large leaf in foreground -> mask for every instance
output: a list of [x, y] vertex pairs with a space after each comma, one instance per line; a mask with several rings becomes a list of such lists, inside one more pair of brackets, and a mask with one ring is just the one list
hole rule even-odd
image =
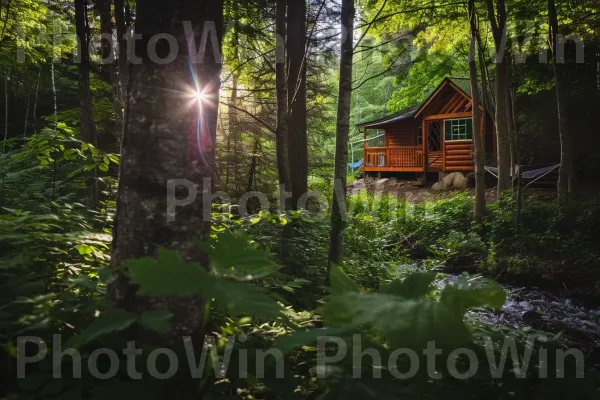
[[206, 270], [198, 263], [188, 263], [182, 260], [177, 253], [163, 248], [158, 248], [158, 262], [151, 258], [124, 261], [124, 265], [129, 268], [129, 274], [132, 283], [139, 285], [139, 294], [159, 296], [160, 295], [189, 295], [201, 293], [211, 283], [207, 281], [212, 278]]
[[116, 308], [114, 309], [110, 309], [100, 314], [81, 334], [70, 339], [64, 347], [80, 347], [92, 341], [102, 335], [114, 332], [117, 332], [127, 328], [137, 320], [137, 316], [134, 314], [123, 309]]
[[436, 345], [443, 346], [452, 346], [464, 344], [469, 335], [463, 321], [463, 314], [459, 313], [442, 303], [431, 300], [412, 300], [393, 295], [384, 294], [358, 293], [347, 292], [342, 294], [333, 295], [321, 310], [324, 317], [331, 325], [337, 327], [372, 328], [381, 333], [392, 347], [397, 348], [405, 347], [415, 349], [424, 349], [429, 341], [436, 341]]
[[268, 295], [262, 287], [242, 282], [238, 282], [213, 276], [198, 263], [188, 263], [182, 260], [176, 252], [163, 249], [159, 249], [158, 254], [159, 262], [149, 258], [138, 260], [129, 260], [124, 263], [128, 266], [132, 283], [139, 285], [139, 293], [144, 295], [161, 296], [174, 296], [199, 295], [208, 299], [214, 299], [216, 303], [225, 306], [233, 315], [252, 315], [262, 318], [273, 318], [279, 316], [281, 308], [274, 298]]
[[277, 271], [280, 267], [271, 260], [271, 254], [267, 251], [252, 246], [250, 238], [239, 232], [235, 233], [229, 231], [225, 231], [218, 235], [217, 239], [210, 242], [200, 242], [198, 246], [209, 256], [211, 264], [217, 274], [239, 280], [251, 280], [263, 278]]

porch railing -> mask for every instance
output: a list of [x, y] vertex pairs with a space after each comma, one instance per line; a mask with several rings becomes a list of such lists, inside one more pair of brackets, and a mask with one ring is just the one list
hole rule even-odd
[[423, 167], [424, 163], [423, 149], [422, 146], [397, 146], [395, 147], [371, 147], [366, 149], [366, 167], [388, 167], [392, 168], [397, 167]]

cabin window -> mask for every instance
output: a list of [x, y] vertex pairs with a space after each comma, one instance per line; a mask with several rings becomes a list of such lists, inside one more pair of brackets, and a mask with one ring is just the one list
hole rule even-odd
[[445, 120], [445, 141], [464, 140], [472, 140], [473, 131], [472, 120], [471, 118], [467, 118], [463, 119], [459, 119]]
[[416, 145], [418, 146], [422, 145], [423, 141], [423, 131], [421, 126], [418, 126], [416, 132]]

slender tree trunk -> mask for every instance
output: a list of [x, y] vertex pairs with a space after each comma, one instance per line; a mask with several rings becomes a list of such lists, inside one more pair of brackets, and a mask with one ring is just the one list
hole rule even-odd
[[[75, 0], [76, 33], [79, 44], [78, 54], [80, 59], [78, 65], [78, 89], [80, 108], [80, 125], [82, 141], [96, 145], [97, 143], [96, 133], [93, 120], [92, 99], [90, 88], [89, 71], [89, 34], [87, 16], [87, 0]], [[97, 198], [96, 181], [95, 176], [96, 172], [94, 169], [91, 173], [86, 182], [88, 199], [92, 204], [96, 204]]]
[[79, 78], [78, 83], [79, 101], [80, 105], [81, 131], [82, 139], [87, 142], [94, 144], [96, 143], [96, 139], [92, 113], [92, 101], [90, 88], [89, 71], [89, 53], [88, 28], [86, 18], [86, 10], [87, 4], [86, 0], [75, 0], [75, 4], [76, 32], [79, 43], [79, 55], [80, 59], [78, 65], [78, 70]]
[[[117, 269], [124, 260], [155, 256], [159, 246], [179, 252], [182, 259], [207, 264], [207, 256], [195, 245], [198, 239], [207, 237], [210, 232], [210, 206], [207, 211], [203, 206], [204, 190], [212, 190], [210, 183], [214, 177], [214, 156], [219, 98], [221, 63], [220, 49], [213, 48], [212, 40], [208, 39], [203, 59], [191, 63], [188, 45], [195, 56], [199, 50], [204, 24], [215, 22], [218, 48], [222, 41], [223, 23], [223, 2], [219, 0], [200, 2], [189, 0], [175, 0], [167, 4], [161, 0], [146, 0], [137, 3], [135, 30], [142, 38], [136, 41], [138, 55], [142, 60], [139, 65], [132, 62], [128, 96], [114, 232], [112, 264]], [[169, 345], [185, 336], [190, 336], [196, 348], [200, 350], [204, 334], [204, 301], [198, 297], [147, 297], [136, 294], [136, 289], [121, 276], [109, 289], [109, 298], [116, 300], [119, 306], [135, 312], [151, 310], [168, 310], [173, 313], [172, 330], [168, 333], [159, 335], [146, 331], [135, 332], [134, 336], [143, 341], [153, 341], [161, 345]], [[178, 54], [174, 61], [169, 63], [154, 63], [146, 51], [148, 42], [156, 33], [168, 33], [177, 38]], [[191, 204], [177, 208], [175, 213], [169, 213], [167, 193], [174, 184], [175, 197], [179, 199], [197, 193]], [[196, 80], [204, 95], [203, 101], [184, 94], [180, 89], [182, 84], [194, 89]], [[185, 20], [190, 21], [194, 31], [193, 46], [187, 42], [183, 24]], [[169, 46], [157, 46], [157, 55], [163, 58], [170, 54]]]
[[23, 138], [25, 138], [27, 134], [27, 132], [29, 116], [30, 103], [31, 87], [28, 91], [26, 103], [25, 113], [24, 124], [24, 129]]
[[346, 225], [346, 207], [348, 148], [352, 85], [353, 40], [354, 18], [354, 0], [342, 0], [341, 13], [341, 52], [336, 132], [336, 145], [334, 175], [334, 184], [329, 253], [329, 266], [343, 264], [344, 248], [344, 232]]
[[487, 214], [485, 192], [485, 152], [482, 134], [484, 131], [482, 127], [483, 120], [487, 117], [480, 111], [480, 96], [478, 87], [477, 64], [476, 60], [477, 56], [477, 25], [475, 5], [475, 0], [469, 0], [469, 17], [471, 34], [469, 60], [469, 68], [471, 89], [473, 116], [473, 137], [475, 170], [475, 182], [476, 180], [474, 211], [474, 219], [479, 220]]
[[512, 53], [510, 49], [507, 49], [506, 56], [507, 83], [506, 96], [506, 102], [507, 124], [510, 147], [511, 171], [514, 177], [515, 166], [519, 164], [518, 145], [518, 140], [515, 121], [514, 108], [514, 97], [512, 91], [513, 70], [512, 59]]
[[8, 137], [8, 120], [9, 116], [8, 107], [8, 83], [9, 77], [7, 74], [4, 79], [5, 83], [5, 114], [4, 135], [4, 141], [6, 141]]
[[257, 136], [254, 142], [252, 156], [249, 169], [246, 190], [247, 192], [251, 192], [253, 189], [253, 185], [255, 181], [255, 178], [257, 166], [257, 157], [259, 146], [259, 140]]
[[[123, 105], [121, 89], [121, 83], [119, 78], [118, 67], [112, 46], [112, 42], [107, 40], [103, 40], [102, 45], [102, 52], [101, 56], [105, 63], [103, 66], [104, 78], [110, 82], [112, 91], [114, 114], [115, 112], [115, 131], [114, 140], [110, 140], [116, 146], [117, 152], [120, 147], [123, 125]], [[111, 12], [111, 0], [97, 0], [97, 5], [100, 16], [100, 26], [102, 34], [112, 36], [113, 32], [113, 26]]]
[[565, 73], [564, 59], [559, 59], [558, 48], [558, 41], [559, 29], [556, 8], [554, 0], [548, 0], [549, 28], [549, 39], [552, 51], [552, 59], [555, 78], [558, 110], [559, 131], [561, 147], [561, 164], [559, 172], [558, 189], [559, 202], [563, 205], [567, 203], [572, 191], [573, 165], [574, 159], [572, 138], [569, 130], [569, 123], [567, 107], [567, 85]]
[[55, 131], [57, 129], [58, 121], [58, 112], [57, 97], [57, 93], [55, 75], [54, 60], [51, 60], [51, 81], [53, 100], [53, 111], [54, 123], [54, 127]]
[[[125, 7], [124, 0], [114, 0], [114, 10], [118, 49], [118, 60], [120, 84], [123, 101], [125, 101], [125, 95], [127, 92], [128, 85], [129, 65], [127, 53], [127, 43], [126, 38], [127, 30], [127, 26], [125, 14]], [[125, 107], [123, 103], [123, 108]]]
[[[276, 77], [277, 116], [276, 139], [276, 148], [277, 166], [279, 181], [279, 187], [287, 191], [292, 190], [288, 146], [288, 127], [289, 119], [287, 99], [288, 95], [285, 71], [285, 48], [286, 26], [286, 0], [276, 0], [276, 7]], [[281, 204], [282, 209], [286, 208], [284, 204]]]
[[307, 192], [308, 168], [307, 129], [306, 88], [306, 7], [305, 0], [288, 0], [287, 34], [288, 76], [288, 107], [289, 113], [288, 136], [288, 155], [290, 167], [292, 196], [291, 197], [293, 209], [297, 208], [300, 197]]
[[498, 186], [498, 193], [500, 194], [511, 187], [511, 182], [510, 169], [511, 165], [510, 152], [510, 141], [507, 118], [507, 93], [509, 85], [505, 50], [506, 42], [506, 10], [504, 0], [487, 0], [487, 4], [488, 18], [490, 22], [494, 39], [496, 54], [495, 111], [496, 136], [497, 144]]
[[37, 133], [37, 106], [39, 94], [39, 90], [41, 75], [41, 69], [42, 71], [41, 65], [38, 70], [38, 76], [36, 84], [36, 89], [33, 107], [32, 113], [34, 134], [35, 133]]
[[[229, 127], [230, 131], [229, 133], [233, 138], [233, 165], [232, 169], [233, 175], [232, 180], [235, 193], [239, 194], [242, 189], [240, 189], [239, 179], [242, 175], [240, 172], [240, 158], [239, 154], [240, 146], [240, 129], [237, 116], [237, 111], [234, 107], [229, 107]], [[237, 107], [238, 103], [238, 84], [239, 78], [237, 74], [233, 75], [232, 83], [231, 104]]]

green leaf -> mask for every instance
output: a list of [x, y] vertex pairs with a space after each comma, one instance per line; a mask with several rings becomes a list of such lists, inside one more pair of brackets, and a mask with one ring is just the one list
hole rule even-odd
[[100, 314], [81, 334], [70, 339], [65, 346], [68, 347], [80, 347], [92, 341], [102, 335], [126, 329], [137, 320], [136, 315], [123, 309], [116, 308], [112, 309], [109, 309]]
[[463, 312], [470, 308], [487, 306], [493, 308], [501, 308], [504, 304], [506, 300], [506, 291], [497, 283], [488, 279], [463, 275], [456, 285], [447, 285], [441, 293], [440, 301]]
[[157, 311], [148, 311], [141, 314], [139, 321], [141, 325], [148, 329], [161, 333], [167, 332], [171, 330], [171, 325], [170, 321], [173, 315], [170, 311], [159, 310]]
[[210, 242], [200, 242], [199, 246], [209, 257], [211, 261], [211, 265], [217, 274], [243, 281], [259, 279], [268, 276], [277, 271], [280, 267], [271, 260], [271, 254], [267, 251], [252, 247], [249, 237], [245, 236], [240, 232], [233, 233], [229, 231], [225, 231], [218, 235], [217, 239]]
[[334, 265], [333, 264], [330, 270], [330, 275], [331, 293], [357, 292], [361, 291], [359, 287], [344, 271], [342, 267]]
[[86, 287], [93, 290], [96, 290], [97, 286], [97, 281], [90, 279], [92, 278], [86, 277], [77, 277], [79, 278], [72, 279], [72, 282], [79, 285]]
[[407, 347], [415, 350], [424, 349], [429, 341], [435, 341], [436, 345], [445, 346], [463, 345], [469, 337], [469, 333], [463, 322], [463, 315], [450, 308], [445, 304], [431, 300], [412, 300], [393, 295], [381, 294], [345, 292], [341, 294], [333, 294], [321, 309], [321, 313], [327, 322], [335, 326], [344, 326], [356, 329], [373, 328], [382, 334], [393, 348]]
[[76, 245], [75, 247], [78, 251], [80, 255], [83, 255], [92, 254], [94, 249], [90, 246], [85, 244], [78, 244], [80, 245]]
[[189, 295], [198, 294], [209, 299], [214, 299], [217, 303], [226, 307], [232, 313], [236, 315], [253, 315], [264, 318], [273, 318], [279, 316], [281, 308], [275, 300], [265, 292], [264, 288], [246, 283], [233, 281], [212, 276], [199, 263], [185, 263], [176, 252], [159, 247], [158, 254], [159, 262], [149, 258], [137, 260], [128, 260], [123, 263], [128, 267], [132, 283], [139, 285], [139, 293], [145, 295]]
[[156, 296], [165, 295], [180, 295], [182, 296], [202, 293], [208, 282], [210, 282], [214, 279], [208, 273], [199, 263], [187, 263], [183, 261], [175, 251], [170, 251], [163, 248], [158, 248], [158, 262], [150, 258], [146, 258], [135, 260], [128, 260], [124, 261], [124, 265], [128, 267], [132, 283], [139, 285], [139, 293], [143, 295], [152, 295]]
[[102, 268], [98, 270], [98, 276], [101, 282], [107, 285], [111, 283], [116, 279], [116, 275], [113, 269], [111, 268]]
[[314, 328], [295, 331], [289, 335], [278, 337], [273, 347], [281, 350], [284, 355], [299, 347], [311, 345], [317, 341], [320, 337], [329, 336], [341, 336], [348, 333], [350, 331], [345, 328]]
[[217, 303], [226, 306], [231, 313], [238, 316], [245, 315], [253, 315], [260, 318], [275, 318], [280, 315], [281, 308], [274, 298], [268, 295], [264, 288], [243, 282], [230, 281], [223, 279], [214, 279], [214, 285], [206, 292], [210, 293]]
[[402, 281], [396, 280], [382, 287], [381, 292], [387, 294], [391, 294], [409, 299], [418, 299], [423, 297], [432, 290], [431, 286], [437, 275], [436, 273], [412, 273]]

